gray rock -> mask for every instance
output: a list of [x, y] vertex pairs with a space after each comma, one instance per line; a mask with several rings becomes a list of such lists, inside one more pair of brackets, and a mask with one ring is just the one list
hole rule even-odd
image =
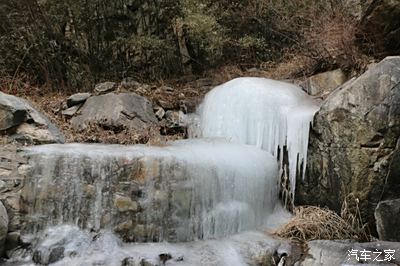
[[163, 109], [167, 110], [171, 110], [176, 108], [177, 107], [175, 101], [166, 100], [158, 99], [157, 101], [158, 105], [162, 107]]
[[158, 266], [158, 265], [157, 263], [153, 263], [153, 262], [147, 259], [142, 259], [140, 262], [140, 266]]
[[374, 211], [377, 203], [383, 199], [398, 198], [398, 192], [400, 188], [400, 150], [400, 57], [388, 57], [356, 79], [352, 79], [329, 95], [322, 105], [320, 111], [315, 115], [313, 128], [310, 133], [306, 178], [297, 178], [296, 197], [296, 203], [326, 206], [339, 212], [344, 199], [348, 196], [349, 204], [354, 204], [357, 198], [364, 222], [369, 222], [371, 227], [374, 227]]
[[95, 89], [94, 89], [97, 94], [104, 94], [115, 91], [117, 89], [118, 85], [117, 83], [113, 82], [102, 82], [104, 83], [100, 83], [95, 86]]
[[187, 125], [185, 117], [185, 114], [181, 111], [167, 111], [165, 114], [165, 118], [167, 122], [167, 127], [171, 128], [180, 127], [186, 127]]
[[21, 244], [20, 237], [20, 232], [11, 232], [7, 234], [6, 243], [5, 241], [6, 248], [7, 250], [11, 250], [16, 248]]
[[[364, 265], [396, 265], [397, 261], [396, 254], [400, 253], [400, 242], [372, 242], [360, 243], [348, 241], [315, 240], [307, 243], [308, 249], [303, 261], [299, 262], [301, 266], [317, 266], [326, 265], [333, 266], [361, 264]], [[385, 251], [394, 249], [394, 259], [385, 258]], [[366, 251], [364, 257], [362, 253], [364, 250]]]
[[138, 82], [134, 79], [130, 77], [126, 77], [128, 78], [124, 78], [121, 82], [121, 87], [126, 88], [137, 88], [141, 86], [141, 83]]
[[90, 97], [83, 106], [80, 111], [80, 115], [74, 117], [71, 120], [72, 125], [75, 130], [83, 130], [90, 124], [94, 124], [117, 131], [120, 130], [127, 129], [140, 130], [148, 126], [157, 122], [151, 103], [145, 98], [134, 93], [122, 93], [118, 94], [110, 93], [109, 94]]
[[76, 114], [83, 104], [81, 102], [80, 104], [74, 105], [71, 107], [67, 109], [62, 111], [61, 113], [63, 116], [70, 117], [74, 116]]
[[72, 106], [80, 104], [85, 102], [91, 95], [90, 93], [76, 93], [67, 98], [67, 107], [72, 107]]
[[51, 131], [47, 129], [39, 127], [33, 124], [27, 123], [23, 123], [16, 129], [15, 134], [11, 135], [10, 138], [15, 141], [22, 143], [33, 144], [41, 144], [58, 143], [62, 143], [65, 141], [63, 135], [55, 135], [52, 133], [59, 130], [55, 128]]
[[307, 266], [313, 266], [328, 265], [332, 266], [336, 265], [340, 265], [347, 260], [347, 250], [350, 250], [351, 243], [340, 242], [325, 240], [317, 240], [315, 241], [311, 241], [307, 243], [308, 247], [307, 255], [305, 257], [304, 261], [302, 261], [300, 265]]
[[159, 259], [161, 262], [161, 263], [165, 265], [166, 261], [167, 261], [172, 259], [172, 255], [169, 253], [162, 253], [160, 254], [159, 255]]
[[141, 266], [140, 261], [139, 261], [136, 259], [132, 257], [128, 257], [124, 258], [121, 262], [121, 266]]
[[47, 265], [58, 261], [64, 258], [65, 255], [74, 254], [78, 254], [83, 251], [87, 248], [91, 241], [89, 234], [83, 232], [76, 227], [67, 225], [56, 227], [46, 229], [43, 234], [39, 240], [38, 244], [34, 247], [32, 259], [35, 263], [43, 265]]
[[54, 143], [62, 143], [66, 140], [57, 127], [30, 105], [26, 100], [0, 92], [0, 131], [7, 130], [11, 139], [17, 141], [31, 144]]
[[158, 120], [162, 120], [160, 119], [164, 118], [165, 114], [165, 110], [161, 107], [155, 107], [154, 110], [155, 110], [155, 114]]
[[20, 214], [19, 193], [21, 189], [24, 184], [24, 179], [26, 175], [23, 170], [27, 165], [28, 161], [19, 152], [19, 147], [13, 144], [8, 144], [6, 145], [2, 145], [0, 149], [0, 180], [2, 184], [0, 191], [0, 199], [3, 203], [7, 210], [9, 222], [8, 227], [9, 227], [9, 231], [13, 232], [18, 230], [18, 226], [20, 226]]
[[2, 202], [0, 202], [0, 257], [2, 256], [5, 250], [5, 242], [7, 237], [8, 229], [8, 223], [9, 223], [7, 211], [4, 206]]
[[400, 217], [400, 198], [395, 200], [388, 200], [379, 202], [375, 211], [375, 216], [379, 238], [380, 240], [391, 241], [400, 241], [400, 229], [399, 225]]
[[38, 264], [46, 265], [57, 262], [58, 261], [64, 258], [64, 254], [65, 248], [61, 246], [59, 246], [51, 249], [50, 252], [47, 257], [44, 257], [42, 253], [40, 251], [36, 250], [33, 254], [33, 259], [32, 257], [33, 262], [34, 262]]
[[[18, 247], [7, 251], [6, 254], [7, 257], [10, 258], [26, 258], [32, 255], [30, 252], [30, 250], [22, 247]], [[10, 264], [4, 264], [7, 266], [15, 266], [14, 262], [10, 262]], [[18, 262], [17, 265], [19, 265]]]
[[318, 96], [324, 99], [333, 91], [340, 86], [346, 82], [347, 77], [341, 69], [337, 69], [335, 70], [326, 72], [315, 75], [308, 78], [303, 82], [299, 84], [307, 93], [313, 96]]
[[0, 92], [0, 130], [6, 130], [13, 127], [21, 124], [28, 119], [28, 109], [26, 105], [26, 102], [21, 99], [14, 96], [10, 95]]

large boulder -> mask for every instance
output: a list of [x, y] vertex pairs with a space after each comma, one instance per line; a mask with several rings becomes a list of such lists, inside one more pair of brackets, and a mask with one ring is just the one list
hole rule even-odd
[[91, 124], [118, 131], [125, 129], [134, 130], [140, 130], [158, 121], [153, 111], [152, 103], [147, 99], [134, 93], [121, 93], [119, 94], [111, 93], [105, 95], [95, 96], [88, 98], [80, 111], [80, 115], [76, 116], [70, 120], [75, 130], [82, 130], [87, 128]]
[[8, 221], [9, 223], [7, 212], [4, 206], [0, 200], [0, 257], [2, 256], [5, 248], [5, 246], [4, 246], [8, 231]]
[[387, 241], [400, 241], [400, 229], [399, 225], [400, 217], [400, 199], [393, 200], [388, 200], [380, 202], [379, 203], [375, 211], [375, 216], [379, 238], [379, 239]]
[[13, 140], [31, 144], [54, 143], [62, 143], [66, 140], [57, 127], [53, 124], [44, 116], [35, 109], [25, 100], [12, 95], [7, 94], [0, 92], [0, 132], [5, 132]]
[[364, 222], [368, 221], [374, 224], [374, 211], [377, 203], [383, 199], [398, 197], [398, 193], [400, 186], [400, 158], [399, 154], [400, 118], [400, 57], [388, 57], [356, 79], [350, 80], [331, 94], [324, 102], [319, 112], [315, 115], [313, 128], [310, 133], [310, 137], [307, 167], [307, 171], [304, 179], [297, 178], [296, 204], [309, 204], [327, 206], [339, 212], [346, 197], [358, 199]]

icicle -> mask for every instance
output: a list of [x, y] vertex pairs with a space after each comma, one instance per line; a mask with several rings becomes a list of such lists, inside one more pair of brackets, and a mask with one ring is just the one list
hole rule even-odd
[[[261, 78], [237, 78], [215, 88], [207, 94], [203, 103], [199, 108], [199, 112], [201, 123], [201, 137], [213, 138], [221, 137], [233, 142], [254, 145], [269, 152], [275, 157], [278, 145], [283, 151], [283, 146], [287, 145], [289, 164], [289, 176], [293, 193], [295, 189], [296, 171], [304, 161], [302, 172], [305, 172], [308, 141], [309, 127], [315, 113], [319, 108], [318, 103], [301, 90], [298, 86], [283, 82]], [[299, 156], [299, 165], [297, 165], [297, 156]], [[282, 164], [282, 155], [279, 160]]]

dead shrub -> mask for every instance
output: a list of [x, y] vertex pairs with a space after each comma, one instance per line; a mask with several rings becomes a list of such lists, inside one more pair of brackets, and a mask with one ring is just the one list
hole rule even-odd
[[346, 14], [346, 10], [342, 7], [336, 7], [327, 11], [322, 16], [315, 13], [315, 18], [310, 27], [304, 30], [304, 36], [305, 54], [318, 62], [320, 68], [340, 67], [344, 70], [350, 70], [355, 65], [358, 58], [360, 58], [361, 54], [356, 43], [356, 35], [358, 27], [354, 20], [350, 15]]
[[309, 76], [324, 71], [340, 68], [349, 73], [363, 71], [369, 60], [362, 52], [359, 46], [358, 39], [360, 27], [358, 21], [352, 13], [351, 3], [343, 0], [317, 1], [308, 4], [304, 1], [277, 2], [270, 0], [270, 4], [268, 7], [275, 16], [275, 21], [276, 29], [279, 34], [288, 36], [286, 37], [291, 40], [292, 45], [282, 52], [285, 54], [280, 62], [291, 61], [287, 58], [296, 57], [308, 58], [308, 62], [297, 70], [293, 69], [290, 78], [296, 78], [304, 76]]
[[358, 241], [368, 241], [364, 228], [352, 223], [341, 217], [336, 213], [330, 210], [314, 206], [301, 206], [294, 209], [294, 217], [286, 224], [275, 231], [274, 234], [280, 237], [293, 240], [303, 241], [307, 241], [321, 239], [331, 240], [346, 239], [354, 239]]

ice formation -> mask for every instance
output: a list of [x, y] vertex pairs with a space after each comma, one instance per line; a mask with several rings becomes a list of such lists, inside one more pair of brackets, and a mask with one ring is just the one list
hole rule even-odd
[[[109, 231], [105, 230], [95, 233], [91, 233], [72, 226], [64, 225], [49, 228], [41, 238], [34, 252], [40, 255], [41, 262], [47, 262], [51, 253], [60, 249], [64, 252], [56, 262], [50, 265], [59, 266], [75, 266], [98, 265], [118, 266], [125, 265], [168, 265], [191, 266], [196, 265], [219, 266], [237, 266], [256, 265], [264, 255], [267, 259], [276, 249], [283, 253], [290, 254], [290, 248], [279, 240], [270, 237], [260, 232], [245, 232], [227, 238], [215, 240], [197, 241], [189, 243], [123, 243]], [[28, 256], [14, 265], [11, 261], [8, 265], [33, 266]], [[161, 254], [169, 255], [165, 264], [161, 259]]]
[[[186, 117], [190, 133], [194, 139], [174, 142], [162, 147], [74, 144], [33, 146], [25, 149], [30, 164], [34, 166], [24, 182], [22, 196], [25, 214], [22, 218], [23, 233], [32, 233], [43, 238], [36, 247], [36, 259], [50, 260], [53, 252], [64, 253], [54, 265], [120, 265], [123, 260], [128, 259], [132, 265], [141, 265], [145, 262], [160, 263], [159, 253], [170, 253], [175, 260], [167, 262], [172, 265], [252, 265], [257, 262], [248, 260], [265, 255], [267, 249], [274, 251], [279, 243], [262, 233], [250, 232], [235, 234], [243, 231], [258, 230], [260, 226], [273, 227], [288, 218], [283, 210], [273, 212], [278, 200], [278, 181], [283, 161], [283, 147], [287, 148], [291, 188], [294, 193], [296, 174], [305, 171], [309, 129], [314, 114], [319, 108], [317, 103], [294, 85], [282, 82], [259, 78], [239, 78], [217, 87], [207, 94], [197, 115], [193, 114]], [[111, 231], [118, 233], [120, 237], [136, 237], [128, 240], [139, 242], [164, 241], [176, 242], [206, 239], [187, 243], [147, 243], [123, 244]], [[31, 265], [32, 256], [28, 256], [22, 265]], [[116, 203], [118, 199], [123, 199], [121, 207]]]
[[[115, 212], [113, 201], [116, 195], [130, 196], [132, 200], [137, 201], [141, 211], [129, 218], [129, 221], [155, 227], [158, 235], [149, 236], [142, 241], [149, 241], [153, 239], [173, 241], [189, 241], [195, 239], [207, 239], [226, 236], [246, 230], [252, 230], [264, 224], [268, 215], [272, 212], [277, 200], [277, 183], [278, 165], [275, 159], [269, 153], [248, 145], [229, 143], [223, 140], [187, 140], [172, 143], [165, 147], [73, 144], [36, 146], [29, 148], [30, 160], [35, 166], [35, 170], [27, 179], [23, 194], [28, 206], [27, 225], [33, 225], [26, 231], [35, 232], [48, 226], [67, 223], [94, 230], [107, 227], [112, 228], [125, 221], [121, 219], [122, 215]], [[125, 191], [136, 186], [140, 196], [133, 196]], [[131, 184], [126, 185], [126, 175], [131, 177]], [[130, 173], [140, 173], [136, 178]]]
[[[269, 152], [274, 156], [278, 156], [278, 146], [281, 151], [285, 145], [287, 147], [289, 164], [289, 174], [292, 190], [295, 190], [296, 173], [302, 162], [306, 161], [309, 130], [314, 114], [319, 108], [319, 104], [295, 85], [275, 80], [260, 78], [237, 78], [215, 88], [207, 94], [199, 109], [200, 121], [200, 137], [213, 138], [224, 138], [232, 142], [254, 145]], [[303, 175], [307, 164], [303, 163], [302, 171]], [[282, 151], [278, 159], [282, 162]]]

